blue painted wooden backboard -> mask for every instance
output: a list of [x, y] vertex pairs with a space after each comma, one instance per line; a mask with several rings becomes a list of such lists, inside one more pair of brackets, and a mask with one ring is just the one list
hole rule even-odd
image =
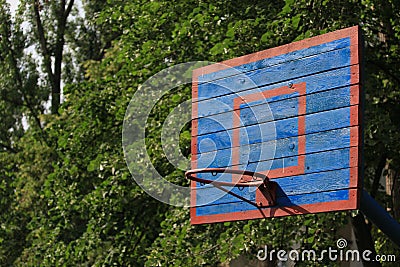
[[[278, 184], [276, 206], [258, 208], [218, 189], [211, 185], [205, 185], [191, 181], [192, 194], [191, 223], [196, 224], [240, 220], [322, 212], [355, 209], [359, 208], [359, 195], [361, 183], [360, 172], [361, 133], [360, 80], [360, 40], [358, 27], [352, 27], [226, 61], [194, 70], [193, 76], [192, 101], [192, 169], [213, 167], [255, 171], [265, 174]], [[233, 181], [232, 174], [224, 173], [216, 175], [209, 173], [198, 173], [197, 177], [212, 180]], [[255, 201], [257, 197], [254, 188], [237, 188], [231, 188], [235, 193]]]

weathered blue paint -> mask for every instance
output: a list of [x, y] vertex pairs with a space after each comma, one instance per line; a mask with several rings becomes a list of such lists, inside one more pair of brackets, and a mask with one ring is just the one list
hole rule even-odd
[[[299, 206], [307, 204], [320, 203], [336, 201], [345, 200], [349, 199], [349, 190], [345, 189], [340, 190], [320, 192], [308, 194], [294, 195], [279, 197], [277, 199], [277, 207], [288, 207]], [[242, 201], [243, 202], [221, 203], [223, 204], [210, 205], [196, 208], [197, 215], [210, 215], [215, 214], [236, 212], [240, 212], [248, 210], [257, 210], [257, 208], [250, 204]], [[301, 207], [298, 208], [301, 209]]]
[[[305, 173], [311, 173], [351, 167], [349, 165], [349, 156], [350, 148], [343, 148], [345, 149], [340, 149], [310, 154], [306, 156], [305, 163]], [[298, 157], [296, 156], [292, 157], [277, 159], [272, 160], [273, 164], [271, 169], [276, 169], [296, 165], [293, 163]], [[258, 171], [258, 172], [267, 170], [271, 163], [268, 161], [259, 161], [261, 162], [251, 163], [246, 166], [240, 165], [240, 169], [244, 169], [252, 171]]]
[[350, 65], [350, 46], [342, 49], [319, 54], [296, 61], [289, 61], [285, 63], [262, 69], [258, 69], [244, 74], [229, 77], [205, 83], [199, 85], [199, 91], [198, 96], [200, 100], [239, 92], [257, 87], [263, 86], [280, 82], [284, 80], [290, 80], [320, 72], [326, 71], [338, 68], [345, 67]]
[[[307, 84], [307, 94], [311, 94], [341, 87], [350, 86], [351, 84], [351, 70], [349, 66], [342, 68], [333, 70], [291, 80], [290, 81], [294, 84], [302, 83], [303, 82]], [[194, 118], [210, 116], [211, 115], [227, 112], [232, 110], [233, 99], [242, 96], [274, 89], [285, 86], [288, 86], [288, 81], [284, 81], [275, 84], [252, 89], [237, 93], [221, 96], [217, 96], [210, 99], [198, 102], [198, 113]], [[276, 101], [295, 97], [299, 94], [297, 92], [293, 92], [293, 94], [279, 95], [274, 97], [268, 98], [268, 103], [270, 104]], [[199, 86], [199, 90], [201, 90], [202, 86]]]
[[300, 50], [269, 58], [264, 59], [246, 64], [240, 65], [235, 67], [212, 73], [199, 76], [199, 83], [202, 83], [219, 79], [237, 74], [273, 66], [275, 65], [282, 64], [289, 61], [301, 60], [303, 58], [312, 56], [323, 53], [348, 47], [350, 46], [350, 38], [343, 38], [331, 42]]
[[[270, 121], [279, 120], [292, 117], [296, 117], [299, 115], [298, 108], [299, 97], [296, 97], [270, 103], [269, 104], [265, 102], [261, 104], [258, 102], [251, 105], [241, 105], [240, 114], [240, 126], [246, 126], [264, 123]], [[350, 87], [343, 87], [345, 88], [334, 89], [313, 94], [308, 95], [306, 99], [306, 114], [310, 114], [350, 106]], [[198, 124], [199, 129], [198, 136], [210, 133], [233, 129], [233, 117], [236, 116], [232, 111], [206, 117], [198, 118]]]
[[[280, 158], [291, 157], [298, 155], [298, 136], [249, 145], [245, 145], [240, 148], [239, 164], [245, 164]], [[344, 128], [310, 134], [306, 135], [306, 154], [350, 147], [350, 133], [351, 127]], [[198, 154], [199, 158], [198, 165], [199, 168], [214, 167], [232, 167], [232, 149], [230, 148], [203, 153]], [[267, 151], [271, 151], [271, 153], [265, 152]], [[262, 150], [265, 153], [261, 153]]]
[[[331, 170], [331, 171], [308, 174], [274, 179], [274, 181], [278, 183], [280, 188], [277, 192], [277, 196], [280, 197], [307, 194], [311, 192], [316, 192], [314, 193], [329, 191], [339, 190], [347, 187], [349, 183], [350, 169], [346, 168], [347, 169]], [[196, 189], [197, 197], [201, 199], [201, 203], [208, 198], [221, 195], [221, 190], [210, 185], [206, 185], [202, 186], [200, 185]], [[231, 187], [233, 188], [226, 187], [233, 190], [231, 191], [242, 196], [250, 200], [255, 200], [255, 192], [254, 188], [243, 188]], [[228, 194], [209, 204], [214, 205], [224, 203], [229, 203], [240, 202], [237, 198]], [[220, 181], [233, 179], [230, 174], [223, 174], [218, 177]], [[331, 182], [327, 183], [328, 178]]]
[[[267, 142], [272, 140], [298, 136], [298, 118], [296, 117], [291, 118], [244, 127], [240, 127], [240, 145], [254, 144], [263, 142]], [[322, 112], [308, 115], [305, 115], [306, 121], [306, 134], [348, 127], [350, 126], [350, 108], [348, 107]], [[199, 148], [198, 153], [228, 148], [232, 146], [233, 130], [228, 130], [198, 136]]]

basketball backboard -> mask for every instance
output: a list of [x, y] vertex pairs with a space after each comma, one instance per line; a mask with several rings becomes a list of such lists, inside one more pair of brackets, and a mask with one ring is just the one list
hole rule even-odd
[[[361, 132], [360, 121], [361, 117], [360, 96], [361, 92], [360, 77], [360, 46], [359, 27], [352, 27], [226, 61], [194, 70], [192, 90], [192, 169], [207, 168], [227, 168], [231, 170], [253, 171], [264, 174], [277, 184], [275, 204], [267, 206], [258, 207], [223, 191], [214, 185], [191, 181], [191, 224], [197, 224], [241, 220], [354, 209], [359, 208], [359, 195], [361, 183], [360, 173]], [[259, 195], [256, 187], [227, 187], [234, 193], [257, 203]], [[232, 173], [197, 173], [196, 177], [213, 180], [232, 182], [236, 179]]]

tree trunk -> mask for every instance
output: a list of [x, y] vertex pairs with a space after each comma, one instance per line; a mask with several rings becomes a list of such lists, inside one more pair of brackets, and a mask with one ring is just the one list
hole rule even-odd
[[[357, 217], [352, 218], [351, 222], [353, 226], [354, 232], [356, 239], [358, 250], [361, 253], [366, 250], [370, 250], [372, 253], [369, 258], [373, 258], [376, 256], [376, 252], [374, 247], [374, 243], [371, 234], [371, 225], [366, 223], [364, 215], [362, 213], [358, 213]], [[382, 265], [378, 262], [369, 262], [363, 261], [363, 265], [366, 266], [380, 266]]]
[[[351, 222], [353, 226], [354, 232], [356, 239], [358, 250], [361, 252], [369, 249], [372, 253], [371, 258], [376, 257], [376, 252], [373, 241], [371, 233], [371, 223], [367, 223], [363, 214], [359, 213], [356, 217], [352, 218]], [[379, 189], [380, 181], [383, 171], [385, 168], [387, 156], [384, 154], [381, 156], [374, 174], [374, 179], [372, 183], [372, 186], [370, 194], [374, 199]], [[381, 266], [380, 262], [363, 262], [364, 266]]]
[[389, 165], [386, 177], [386, 194], [390, 196], [391, 198], [391, 207], [393, 215], [396, 220], [400, 220], [400, 177], [399, 172], [389, 168]]
[[[48, 40], [46, 39], [45, 30], [42, 23], [42, 19], [40, 13], [40, 3], [38, 0], [34, 2], [34, 15], [37, 33], [39, 38], [39, 44], [41, 49], [41, 53], [43, 57], [43, 62], [45, 66], [45, 70], [51, 86], [51, 114], [58, 114], [58, 110], [61, 102], [61, 92], [62, 70], [63, 54], [65, 42], [65, 32], [67, 23], [67, 19], [72, 9], [75, 0], [70, 0], [66, 8], [66, 0], [62, 0], [58, 9], [56, 35], [56, 43], [54, 51], [50, 51], [48, 45]], [[52, 68], [52, 60], [51, 58], [54, 54], [54, 65]]]

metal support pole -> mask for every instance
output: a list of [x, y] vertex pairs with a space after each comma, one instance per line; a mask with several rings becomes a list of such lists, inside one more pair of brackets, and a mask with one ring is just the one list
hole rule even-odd
[[396, 244], [400, 247], [400, 224], [383, 208], [364, 190], [363, 190], [361, 198], [360, 207], [361, 212], [365, 215], [384, 233]]

